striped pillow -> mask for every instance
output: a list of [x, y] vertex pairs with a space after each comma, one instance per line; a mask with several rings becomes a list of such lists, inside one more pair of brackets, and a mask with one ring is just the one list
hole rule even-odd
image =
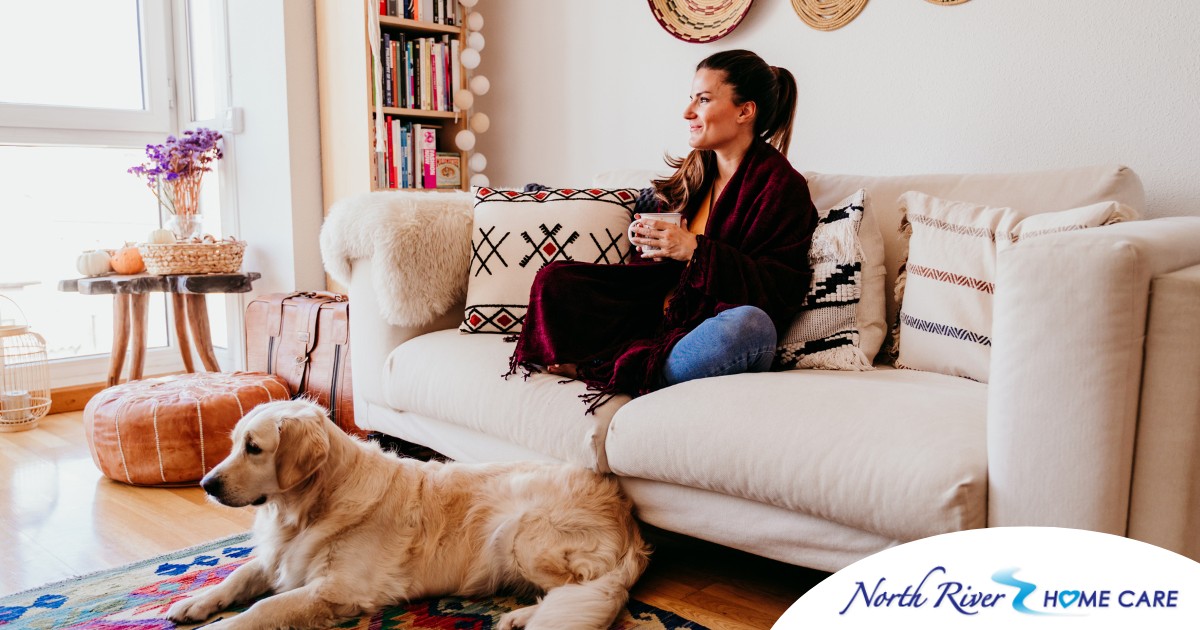
[[909, 233], [908, 257], [896, 282], [896, 295], [900, 308], [897, 325], [898, 367], [935, 372], [987, 382], [989, 375], [993, 295], [997, 252], [1042, 234], [1088, 228], [1137, 217], [1135, 210], [1114, 201], [1058, 212], [1028, 215], [1012, 208], [994, 208], [971, 203], [948, 201], [913, 191], [900, 196], [902, 232]]
[[867, 205], [866, 191], [861, 189], [829, 210], [819, 211], [819, 223], [813, 235], [809, 253], [809, 262], [813, 272], [810, 288], [801, 310], [780, 340], [776, 350], [775, 369], [808, 368], [842, 370], [868, 370], [873, 368], [862, 350], [858, 307], [862, 294], [862, 275], [864, 258], [859, 232]]

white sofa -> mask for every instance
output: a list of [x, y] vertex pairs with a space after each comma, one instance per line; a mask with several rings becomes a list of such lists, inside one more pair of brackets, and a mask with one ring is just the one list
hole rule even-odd
[[[335, 205], [321, 240], [328, 270], [349, 287], [356, 421], [363, 428], [422, 444], [463, 462], [555, 458], [619, 475], [641, 518], [650, 524], [798, 565], [833, 571], [889, 546], [940, 533], [987, 526], [1034, 525], [1082, 528], [1137, 538], [1200, 560], [1200, 218], [1159, 218], [1046, 236], [1011, 249], [998, 257], [990, 383], [883, 366], [868, 372], [797, 370], [692, 381], [631, 400], [622, 396], [587, 416], [578, 396], [585, 388], [549, 375], [502, 380], [513, 345], [497, 335], [459, 333], [466, 273], [434, 320], [417, 325], [383, 309], [383, 302], [430, 300], [421, 282], [380, 283], [407, 258], [361, 236], [390, 229], [376, 223], [403, 195], [375, 193]], [[858, 188], [866, 188], [885, 243], [887, 278], [870, 289], [887, 293], [889, 322], [897, 311], [890, 289], [904, 253], [895, 199], [907, 190], [1033, 212], [1061, 210], [1112, 198], [1142, 211], [1145, 197], [1137, 175], [1123, 167], [1093, 167], [1038, 173], [885, 177], [807, 174], [817, 207], [829, 207]], [[441, 221], [470, 241], [470, 199], [461, 195], [427, 197], [454, 221], [428, 211], [410, 220]], [[467, 269], [468, 246], [446, 247], [452, 269]], [[602, 183], [646, 186], [645, 174], [626, 175]], [[351, 244], [339, 233], [353, 226], [358, 239]], [[399, 292], [381, 301], [380, 290]]]

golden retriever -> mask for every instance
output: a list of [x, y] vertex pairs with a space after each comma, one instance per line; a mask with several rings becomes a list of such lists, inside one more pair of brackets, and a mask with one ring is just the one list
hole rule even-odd
[[233, 452], [201, 481], [210, 497], [227, 506], [259, 505], [254, 530], [257, 555], [219, 584], [171, 606], [166, 616], [177, 623], [199, 622], [228, 607], [273, 591], [242, 613], [205, 628], [322, 628], [408, 600], [444, 595], [483, 596], [503, 589], [545, 595], [538, 603], [501, 616], [498, 628], [607, 630], [628, 600], [628, 592], [646, 567], [649, 552], [632, 515], [632, 507], [614, 479], [578, 467], [552, 463], [472, 464], [425, 462], [394, 457], [374, 445], [347, 436], [330, 421], [322, 408], [305, 400], [261, 404], [239, 421], [233, 433]]

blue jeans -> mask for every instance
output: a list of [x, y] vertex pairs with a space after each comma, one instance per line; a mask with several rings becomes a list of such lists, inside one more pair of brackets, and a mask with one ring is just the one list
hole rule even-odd
[[777, 340], [777, 332], [771, 319], [763, 310], [753, 306], [741, 306], [724, 311], [706, 320], [678, 341], [669, 354], [662, 371], [665, 384], [670, 385], [694, 379], [748, 372], [761, 372], [769, 370], [772, 366]]

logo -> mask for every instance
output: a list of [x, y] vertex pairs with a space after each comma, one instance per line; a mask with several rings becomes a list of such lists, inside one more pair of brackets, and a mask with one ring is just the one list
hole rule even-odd
[[1200, 629], [1200, 563], [1170, 551], [1128, 538], [1080, 530], [1038, 527], [1005, 527], [972, 530], [935, 536], [892, 547], [840, 569], [804, 594], [776, 623], [775, 630], [870, 628], [913, 625], [925, 630], [1015, 628], [1035, 624], [1053, 629]]
[[992, 573], [990, 584], [950, 578], [946, 567], [939, 565], [930, 569], [919, 582], [906, 584], [880, 577], [870, 586], [865, 581], [857, 581], [848, 601], [838, 614], [846, 615], [856, 608], [937, 609], [944, 608], [962, 615], [972, 616], [999, 606], [1009, 606], [1018, 613], [1032, 615], [1082, 614], [1087, 611], [1118, 606], [1124, 608], [1177, 608], [1179, 604], [1179, 590], [1125, 588], [1121, 590], [1092, 588], [1070, 589], [1042, 588], [1037, 584], [1015, 577], [1020, 568], [1007, 568]]

